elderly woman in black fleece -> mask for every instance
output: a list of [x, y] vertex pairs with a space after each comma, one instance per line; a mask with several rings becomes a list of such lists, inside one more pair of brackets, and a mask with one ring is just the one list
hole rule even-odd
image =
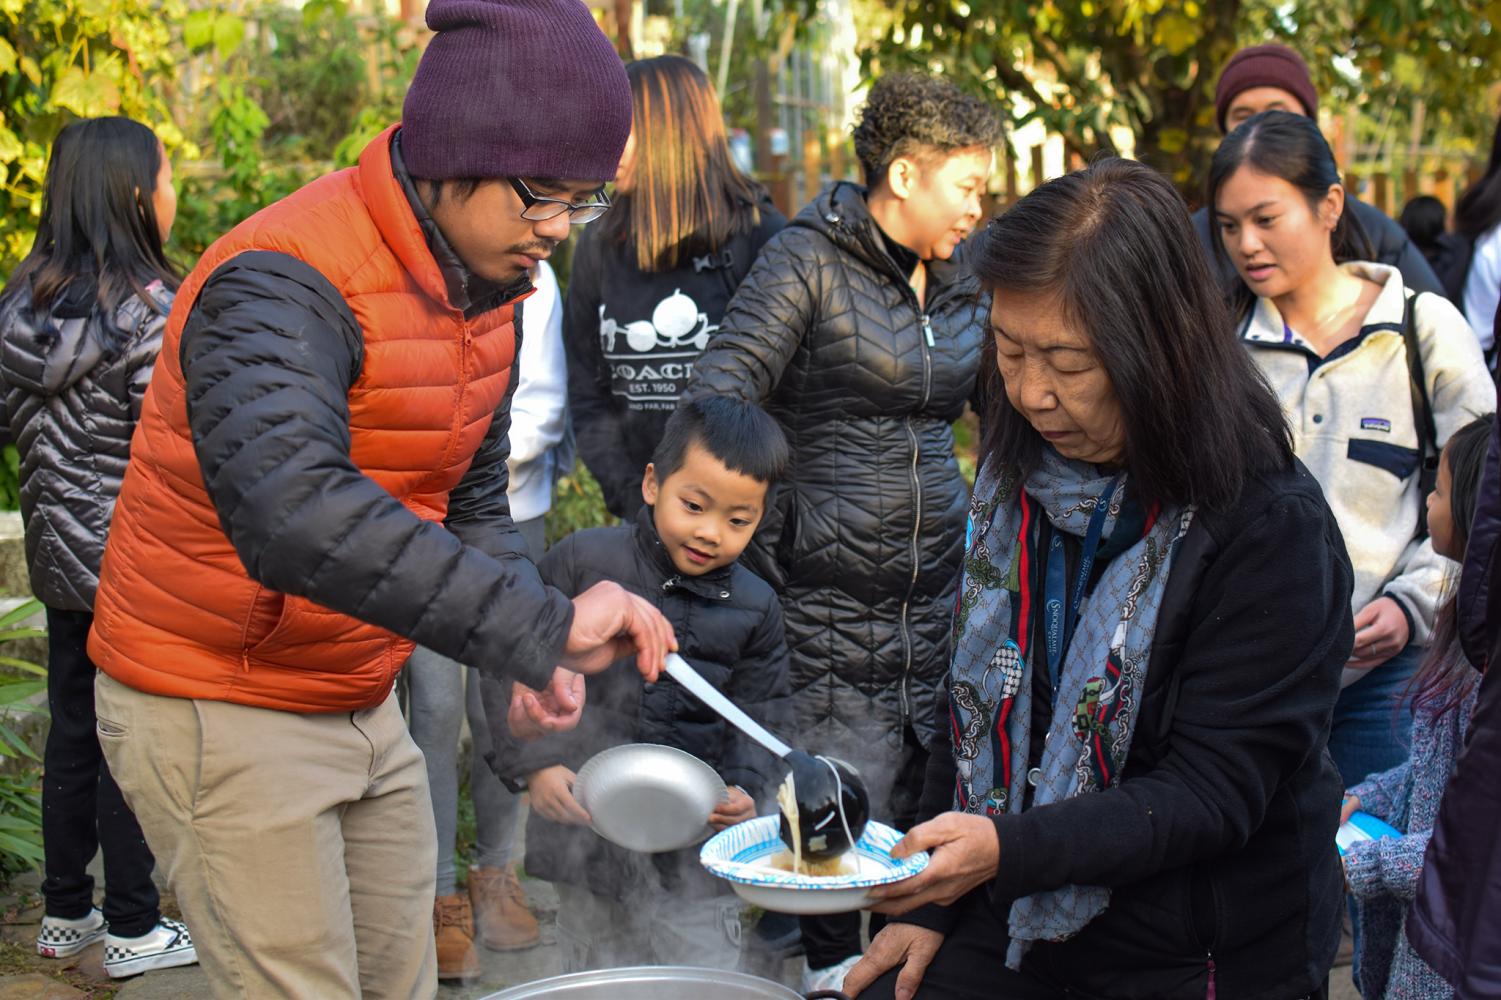
[[1340, 672], [1354, 642], [1348, 606], [1353, 576], [1336, 523], [1316, 483], [1294, 457], [1278, 405], [1235, 340], [1219, 294], [1195, 244], [1187, 210], [1168, 182], [1147, 167], [1112, 158], [1041, 187], [996, 221], [982, 238], [975, 270], [992, 295], [990, 363], [1000, 379], [986, 419], [989, 436], [971, 507], [940, 743], [930, 759], [921, 818], [895, 852], [933, 851], [925, 873], [885, 889], [875, 909], [896, 915], [843, 985], [863, 998], [1090, 997], [1096, 998], [1322, 997], [1339, 934], [1341, 882], [1333, 840], [1342, 785], [1325, 748]]

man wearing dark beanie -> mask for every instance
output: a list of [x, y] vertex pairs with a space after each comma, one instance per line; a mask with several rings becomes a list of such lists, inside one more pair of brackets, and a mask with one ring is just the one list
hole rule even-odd
[[[1262, 111], [1281, 110], [1313, 118], [1317, 116], [1318, 95], [1305, 62], [1297, 52], [1283, 45], [1267, 44], [1241, 49], [1232, 56], [1223, 69], [1215, 90], [1216, 122], [1223, 134], [1229, 133], [1245, 121]], [[1441, 284], [1424, 257], [1400, 226], [1376, 207], [1361, 201], [1347, 190], [1345, 197], [1346, 212], [1357, 222], [1371, 246], [1370, 260], [1398, 267], [1409, 289], [1445, 294]], [[1193, 221], [1210, 262], [1227, 290], [1240, 280], [1227, 255], [1215, 251], [1216, 234], [1206, 206], [1194, 213]]]
[[631, 91], [619, 60], [580, 0], [431, 0], [426, 17], [434, 32], [405, 102], [404, 119], [373, 140], [354, 167], [322, 178], [244, 222], [209, 248], [180, 289], [142, 412], [104, 560], [89, 653], [102, 670], [95, 685], [100, 736], [110, 767], [175, 889], [215, 997], [432, 997], [436, 991], [433, 922], [436, 841], [425, 768], [391, 691], [414, 642], [541, 694], [516, 693], [511, 722], [525, 734], [578, 721], [580, 677], [630, 655], [651, 680], [675, 638], [653, 605], [605, 583], [571, 600], [543, 584], [511, 522], [505, 492], [510, 399], [516, 385], [517, 311], [530, 289], [527, 273], [579, 224], [598, 217], [631, 126]]

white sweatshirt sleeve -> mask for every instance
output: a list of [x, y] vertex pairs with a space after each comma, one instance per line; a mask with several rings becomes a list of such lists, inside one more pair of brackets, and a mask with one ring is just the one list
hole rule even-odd
[[1493, 328], [1498, 302], [1501, 297], [1501, 225], [1485, 233], [1476, 241], [1463, 293], [1464, 313], [1477, 336], [1482, 349], [1490, 350], [1494, 344], [1495, 332]]
[[513, 468], [540, 458], [562, 441], [565, 431], [567, 392], [567, 374], [562, 338], [562, 308], [556, 276], [548, 264], [541, 262], [535, 277], [536, 292], [523, 303], [519, 382], [512, 402], [510, 440], [510, 462]]

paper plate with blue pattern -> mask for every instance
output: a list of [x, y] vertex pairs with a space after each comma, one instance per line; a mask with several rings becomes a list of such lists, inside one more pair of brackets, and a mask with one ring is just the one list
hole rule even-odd
[[870, 905], [870, 888], [911, 878], [925, 869], [930, 857], [924, 851], [903, 859], [892, 859], [890, 851], [903, 836], [899, 831], [873, 820], [848, 856], [847, 873], [823, 876], [793, 873], [773, 863], [789, 853], [779, 834], [779, 815], [757, 817], [722, 831], [705, 843], [700, 853], [701, 864], [711, 873], [728, 881], [736, 893], [748, 903], [777, 912], [809, 915], [848, 912]]

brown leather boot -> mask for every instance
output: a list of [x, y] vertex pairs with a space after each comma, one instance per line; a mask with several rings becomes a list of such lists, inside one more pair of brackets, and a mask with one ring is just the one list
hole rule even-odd
[[523, 890], [513, 869], [471, 866], [468, 872], [468, 888], [479, 931], [479, 939], [486, 948], [498, 951], [527, 950], [540, 942], [540, 932], [537, 920], [530, 910]]
[[434, 908], [434, 925], [439, 980], [471, 980], [480, 974], [480, 962], [473, 942], [474, 928], [470, 901], [462, 894], [436, 897]]

